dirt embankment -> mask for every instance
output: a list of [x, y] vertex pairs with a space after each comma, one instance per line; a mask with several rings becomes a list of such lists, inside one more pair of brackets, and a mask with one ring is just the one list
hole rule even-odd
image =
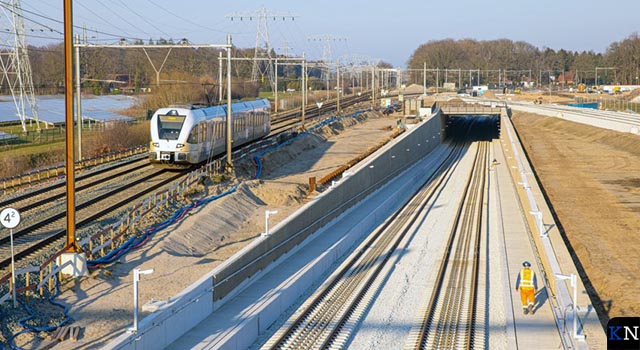
[[599, 313], [604, 324], [610, 318], [620, 316], [636, 316], [640, 314], [640, 300], [635, 293], [640, 287], [640, 281], [637, 277], [640, 264], [640, 175], [640, 137], [532, 114], [515, 112], [512, 118], [547, 195], [551, 202], [566, 236], [593, 288], [591, 295], [595, 306], [600, 308]]

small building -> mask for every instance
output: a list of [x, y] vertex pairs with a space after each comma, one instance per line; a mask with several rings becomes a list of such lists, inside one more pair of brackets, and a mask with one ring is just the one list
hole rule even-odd
[[569, 71], [567, 72], [563, 72], [559, 74], [558, 75], [556, 79], [556, 83], [561, 84], [574, 84], [574, 73]]

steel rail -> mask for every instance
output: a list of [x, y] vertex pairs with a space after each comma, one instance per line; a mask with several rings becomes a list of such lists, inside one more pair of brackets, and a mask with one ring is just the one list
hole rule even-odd
[[426, 179], [421, 190], [404, 204], [390, 219], [368, 239], [367, 249], [358, 250], [334, 276], [333, 280], [308, 300], [300, 311], [292, 317], [287, 326], [278, 331], [262, 349], [282, 349], [327, 348], [336, 339], [344, 326], [352, 316], [381, 270], [411, 226], [417, 219], [418, 214], [426, 205], [437, 189], [448, 178], [445, 173], [453, 169], [452, 163], [458, 161], [463, 145], [453, 149], [446, 159], [439, 166], [437, 170]]
[[[56, 241], [65, 237], [66, 233], [65, 229], [54, 230], [52, 233], [34, 243], [29, 243], [29, 239], [15, 240], [16, 236], [19, 238], [29, 235], [33, 235], [38, 231], [66, 217], [66, 213], [62, 212], [51, 216], [17, 232], [14, 235], [15, 244], [22, 245], [28, 245], [27, 248], [21, 249], [15, 256], [16, 261], [19, 261], [25, 257], [43, 248]], [[187, 171], [183, 171], [173, 175], [128, 197], [92, 214], [76, 223], [76, 228], [81, 228], [93, 223], [97, 219], [126, 205], [170, 183], [183, 176]], [[111, 197], [123, 191], [128, 188], [145, 182], [166, 172], [166, 170], [162, 170], [135, 181], [121, 186], [114, 190], [96, 197], [78, 206], [78, 212], [83, 209], [88, 210], [91, 206]], [[5, 269], [10, 263], [10, 258], [0, 260], [0, 269]], [[8, 237], [4, 237], [0, 240], [0, 244], [4, 245], [8, 242]]]

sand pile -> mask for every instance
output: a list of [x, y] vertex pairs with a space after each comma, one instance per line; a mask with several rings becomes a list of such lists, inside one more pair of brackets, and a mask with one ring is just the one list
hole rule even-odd
[[[238, 242], [229, 238], [229, 232], [239, 231], [242, 222], [246, 221], [252, 217], [257, 209], [262, 206], [291, 206], [300, 204], [306, 193], [307, 189], [303, 183], [280, 183], [273, 186], [259, 186], [264, 182], [259, 180], [249, 180], [242, 183], [236, 192], [210, 204], [214, 208], [198, 214], [201, 219], [196, 222], [181, 224], [183, 233], [177, 234], [170, 234], [163, 243], [163, 250], [175, 256], [203, 256], [215, 250], [218, 246]], [[290, 146], [281, 148], [276, 152], [267, 153], [261, 157], [264, 177], [278, 177], [283, 169], [287, 169], [287, 174], [291, 173], [292, 168], [298, 172], [303, 173], [313, 166], [313, 162], [307, 163], [303, 160], [298, 160], [293, 168], [291, 163], [302, 154], [306, 152], [315, 152], [324, 153], [332, 144], [326, 142], [328, 138], [336, 135], [366, 119], [370, 114], [366, 114], [353, 118], [346, 118], [322, 127], [311, 134], [295, 139]], [[254, 173], [255, 166], [247, 162], [237, 168], [243, 177]], [[243, 235], [240, 239], [247, 239]]]
[[266, 204], [251, 191], [257, 186], [257, 180], [240, 184], [237, 191], [212, 203], [213, 210], [209, 210], [198, 213], [200, 220], [184, 222], [184, 230], [179, 234], [172, 232], [163, 243], [163, 250], [173, 255], [182, 256], [204, 256], [218, 246], [225, 243], [230, 238], [228, 233], [239, 229], [242, 222], [252, 216], [256, 208]]
[[621, 99], [627, 101], [633, 102], [636, 103], [640, 103], [640, 88], [638, 88], [633, 90], [628, 94], [624, 95]]
[[495, 99], [496, 97], [495, 93], [493, 91], [487, 90], [482, 95], [483, 98], [491, 99]]
[[400, 91], [404, 94], [422, 94], [424, 91], [424, 89], [422, 85], [414, 84], [412, 84]]

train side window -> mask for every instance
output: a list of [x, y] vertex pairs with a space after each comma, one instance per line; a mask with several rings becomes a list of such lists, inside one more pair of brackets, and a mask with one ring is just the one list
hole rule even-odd
[[187, 143], [189, 143], [193, 144], [198, 143], [198, 139], [199, 127], [198, 125], [195, 125], [192, 129], [187, 140]]

